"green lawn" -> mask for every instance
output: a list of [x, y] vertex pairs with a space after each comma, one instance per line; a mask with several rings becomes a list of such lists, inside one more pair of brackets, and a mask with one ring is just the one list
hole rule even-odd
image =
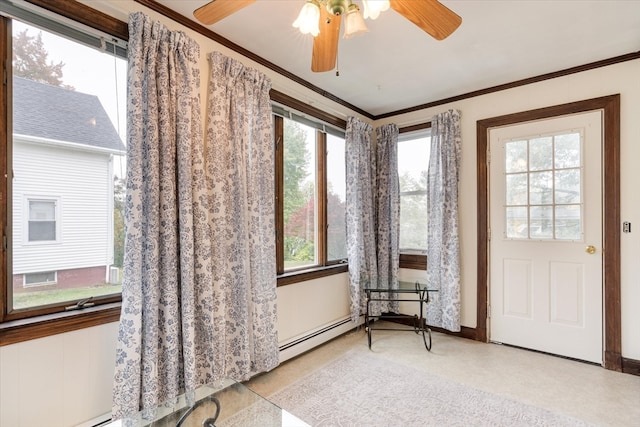
[[284, 268], [287, 269], [291, 269], [304, 266], [310, 266], [314, 265], [314, 260], [285, 260], [284, 264]]
[[121, 285], [103, 285], [84, 288], [58, 289], [16, 293], [13, 296], [13, 309], [19, 309], [69, 301], [70, 305], [81, 299], [85, 298], [113, 294], [121, 292]]

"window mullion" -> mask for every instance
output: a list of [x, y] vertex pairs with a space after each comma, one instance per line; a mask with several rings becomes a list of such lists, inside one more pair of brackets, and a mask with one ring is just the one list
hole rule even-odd
[[318, 244], [317, 248], [318, 260], [319, 265], [327, 265], [327, 175], [327, 171], [326, 158], [327, 154], [326, 139], [326, 133], [317, 130], [316, 135], [317, 165], [317, 223], [318, 229], [317, 234]]
[[276, 260], [277, 274], [282, 274], [284, 271], [284, 181], [283, 177], [284, 167], [284, 119], [279, 116], [274, 116], [275, 161], [275, 202], [276, 210], [275, 215], [276, 237]]
[[[0, 308], [0, 321], [5, 321], [8, 314], [13, 308], [12, 300], [13, 300], [12, 289], [9, 285], [7, 264], [8, 260], [7, 248], [9, 235], [8, 234], [8, 207], [6, 202], [8, 199], [8, 183], [7, 179], [8, 175], [8, 140], [10, 133], [8, 126], [10, 122], [7, 109], [8, 101], [6, 84], [0, 90], [0, 134], [2, 135], [0, 143], [0, 177], [4, 177], [0, 189], [0, 199], [3, 201], [0, 204], [0, 226], [3, 236], [3, 247], [0, 265]], [[11, 22], [8, 18], [0, 17], [0, 57], [3, 61], [3, 75], [7, 77], [7, 64], [11, 64], [11, 51], [10, 51], [12, 32]]]

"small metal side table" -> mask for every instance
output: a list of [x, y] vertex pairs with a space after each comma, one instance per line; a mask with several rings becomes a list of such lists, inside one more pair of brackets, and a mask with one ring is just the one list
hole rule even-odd
[[[431, 330], [427, 327], [423, 312], [423, 304], [430, 302], [429, 293], [438, 291], [427, 289], [426, 285], [417, 282], [413, 282], [399, 281], [399, 289], [390, 289], [364, 288], [366, 300], [365, 329], [367, 333], [369, 350], [371, 347], [371, 338], [372, 330], [412, 331], [418, 334], [422, 334], [424, 343], [427, 350], [431, 351]], [[369, 306], [371, 302], [389, 302], [387, 301], [408, 302], [414, 302], [419, 303], [419, 316], [394, 315], [374, 316], [370, 314]], [[388, 319], [413, 319], [413, 328], [388, 328], [375, 326], [371, 324], [372, 320], [381, 318]], [[400, 294], [414, 294], [419, 295], [417, 299], [410, 299], [402, 298]], [[377, 298], [372, 297], [373, 294]]]

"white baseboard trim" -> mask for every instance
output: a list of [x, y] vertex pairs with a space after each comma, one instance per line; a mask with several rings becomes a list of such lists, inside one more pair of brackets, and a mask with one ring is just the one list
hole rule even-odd
[[87, 421], [80, 424], [74, 427], [97, 427], [106, 425], [110, 423], [111, 419], [111, 414], [110, 412], [100, 416]]
[[[279, 354], [281, 363], [312, 349], [352, 330], [364, 323], [364, 319], [362, 316], [355, 325], [348, 316], [339, 320], [315, 329], [297, 337], [280, 344], [279, 349]], [[112, 414], [108, 413], [78, 425], [75, 427], [98, 427], [109, 422]]]
[[279, 354], [281, 363], [312, 349], [350, 331], [364, 323], [363, 317], [360, 318], [358, 322], [354, 324], [348, 316], [335, 322], [323, 326], [308, 332], [301, 336], [296, 337], [280, 344], [280, 349]]

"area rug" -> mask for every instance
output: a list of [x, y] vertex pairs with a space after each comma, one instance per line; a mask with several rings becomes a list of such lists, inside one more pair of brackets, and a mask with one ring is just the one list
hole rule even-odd
[[589, 426], [583, 421], [464, 385], [442, 377], [399, 364], [365, 353], [351, 351], [269, 397], [271, 401], [314, 427], [347, 427], [470, 426]]

